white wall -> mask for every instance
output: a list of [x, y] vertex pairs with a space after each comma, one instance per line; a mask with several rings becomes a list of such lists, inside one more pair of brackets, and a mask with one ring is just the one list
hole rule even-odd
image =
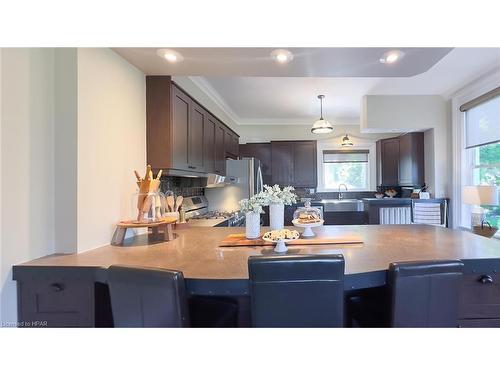
[[132, 194], [136, 191], [135, 178], [132, 170], [144, 171], [146, 162], [145, 75], [108, 48], [79, 48], [78, 53], [78, 252], [109, 244], [116, 222], [131, 215]]
[[451, 131], [450, 102], [437, 95], [369, 95], [363, 97], [361, 115], [361, 132], [370, 134], [374, 132], [404, 132], [425, 131], [425, 178], [432, 194], [436, 197], [449, 197], [451, 193]]
[[55, 249], [54, 192], [54, 49], [3, 49], [1, 55], [1, 124], [2, 128], [1, 145], [1, 250], [0, 306], [2, 322], [7, 325], [17, 321], [16, 301], [16, 286], [12, 278], [12, 265], [23, 262], [52, 253]]

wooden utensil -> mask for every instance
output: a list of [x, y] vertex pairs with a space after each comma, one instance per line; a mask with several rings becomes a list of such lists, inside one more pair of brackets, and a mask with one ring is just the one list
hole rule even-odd
[[169, 209], [170, 212], [174, 212], [174, 208], [175, 204], [174, 196], [167, 196], [166, 199], [167, 205]]
[[175, 201], [175, 211], [179, 211], [180, 208], [183, 202], [183, 196], [177, 196], [176, 200]]

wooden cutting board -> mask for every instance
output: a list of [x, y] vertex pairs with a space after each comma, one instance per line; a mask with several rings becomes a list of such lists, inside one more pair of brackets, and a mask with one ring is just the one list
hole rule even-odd
[[[337, 244], [349, 244], [364, 243], [359, 237], [353, 236], [341, 236], [334, 238], [321, 237], [301, 238], [286, 243], [287, 246], [292, 245], [314, 245]], [[240, 234], [233, 234], [229, 235], [221, 242], [219, 246], [224, 247], [247, 246], [275, 246], [275, 243], [265, 241], [260, 238], [250, 240], [246, 238], [244, 233]]]

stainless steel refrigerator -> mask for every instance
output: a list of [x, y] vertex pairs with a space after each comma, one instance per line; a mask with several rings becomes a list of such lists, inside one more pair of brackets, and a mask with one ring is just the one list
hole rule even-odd
[[240, 210], [239, 201], [243, 199], [247, 199], [263, 190], [263, 181], [262, 177], [261, 164], [259, 160], [254, 158], [243, 158], [239, 160], [226, 160], [226, 183], [220, 187], [205, 188], [205, 195], [208, 200], [210, 210], [215, 210], [232, 212]]

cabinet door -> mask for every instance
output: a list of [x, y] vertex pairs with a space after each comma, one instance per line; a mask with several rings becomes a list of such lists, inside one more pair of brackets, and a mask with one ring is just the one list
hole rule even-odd
[[188, 166], [189, 170], [204, 171], [204, 154], [203, 150], [204, 144], [204, 124], [206, 120], [207, 113], [203, 108], [196, 103], [192, 102], [190, 123], [188, 134], [189, 141], [188, 150]]
[[399, 182], [399, 139], [396, 138], [392, 139], [386, 139], [381, 141], [381, 179], [382, 177], [381, 185], [391, 186], [389, 185], [397, 186]]
[[175, 86], [172, 86], [172, 139], [173, 137], [172, 146], [172, 157], [173, 159], [172, 168], [185, 170], [188, 169], [189, 162], [188, 158], [189, 140], [188, 132], [189, 133], [191, 110], [191, 99], [179, 89]]
[[271, 142], [272, 162], [272, 176], [273, 184], [284, 185], [288, 185], [293, 184], [294, 178], [294, 148], [292, 142]]
[[317, 164], [316, 141], [307, 141], [305, 142], [294, 142], [293, 145], [293, 161], [294, 171], [293, 175], [294, 177], [292, 183], [294, 187], [311, 188], [315, 188], [317, 185]]
[[253, 157], [261, 161], [261, 168], [263, 179], [263, 183], [268, 185], [272, 184], [271, 163], [271, 143], [248, 143], [239, 145], [239, 153], [241, 157]]
[[226, 155], [227, 157], [236, 158], [239, 156], [239, 140], [237, 136], [233, 133], [230, 131], [226, 131], [225, 138]]
[[399, 138], [400, 144], [399, 173], [399, 184], [412, 186], [415, 185], [422, 185], [424, 182], [424, 147], [423, 143], [424, 137], [423, 133], [419, 132], [417, 133], [411, 133], [403, 135]]
[[204, 131], [204, 161], [205, 171], [209, 173], [215, 173], [215, 153], [216, 147], [215, 142], [216, 120], [212, 116], [208, 115], [205, 122]]
[[226, 171], [225, 164], [225, 130], [224, 125], [217, 121], [216, 125], [215, 134], [215, 172], [221, 175], [225, 175]]

